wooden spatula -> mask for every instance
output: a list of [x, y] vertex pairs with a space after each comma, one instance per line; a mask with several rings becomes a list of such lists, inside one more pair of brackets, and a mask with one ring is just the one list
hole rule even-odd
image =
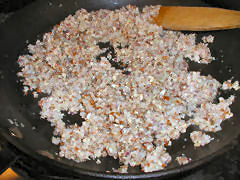
[[218, 8], [198, 7], [192, 7], [170, 6], [161, 6], [159, 10], [159, 13], [157, 17], [154, 17], [154, 21], [159, 25], [163, 26], [164, 29], [174, 30], [195, 31], [205, 31], [220, 30], [227, 29], [240, 28], [240, 11], [229, 10], [225, 9]]

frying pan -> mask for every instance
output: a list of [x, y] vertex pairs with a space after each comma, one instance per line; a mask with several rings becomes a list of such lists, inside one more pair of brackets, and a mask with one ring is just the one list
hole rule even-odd
[[218, 6], [223, 8], [227, 8], [235, 10], [240, 10], [240, 1], [232, 0], [205, 0], [206, 2], [211, 4], [215, 6]]
[[[40, 39], [43, 33], [50, 31], [53, 26], [62, 20], [69, 14], [73, 14], [78, 8], [84, 8], [90, 11], [102, 8], [113, 9], [122, 7], [130, 3], [141, 8], [146, 5], [154, 5], [158, 4], [167, 5], [206, 6], [208, 5], [198, 0], [101, 0], [90, 0], [86, 1], [82, 0], [57, 0], [50, 3], [46, 0], [39, 0], [22, 10], [17, 12], [4, 24], [0, 25], [0, 131], [0, 170], [3, 171], [20, 156], [16, 153], [20, 151], [36, 159], [47, 168], [49, 167], [57, 169], [65, 174], [86, 179], [92, 177], [122, 179], [136, 178], [165, 177], [180, 173], [197, 167], [224, 152], [232, 145], [235, 139], [240, 133], [240, 122], [238, 118], [240, 117], [240, 108], [239, 104], [240, 100], [239, 93], [228, 91], [220, 95], [227, 97], [232, 93], [237, 97], [235, 102], [231, 107], [234, 117], [223, 122], [222, 126], [223, 130], [214, 134], [208, 133], [216, 139], [207, 146], [195, 149], [189, 138], [189, 133], [197, 127], [190, 127], [186, 133], [182, 135], [179, 140], [173, 142], [173, 144], [168, 150], [172, 156], [173, 160], [166, 169], [161, 171], [146, 173], [141, 172], [139, 167], [129, 169], [129, 173], [125, 174], [121, 174], [105, 171], [111, 171], [113, 167], [115, 168], [119, 167], [119, 162], [110, 157], [102, 158], [102, 163], [98, 165], [92, 160], [81, 163], [77, 163], [57, 156], [58, 146], [51, 144], [51, 138], [53, 129], [47, 121], [40, 118], [39, 113], [38, 99], [34, 99], [31, 95], [25, 97], [23, 94], [21, 81], [16, 75], [20, 70], [17, 64], [17, 59], [19, 55], [27, 53], [27, 42], [34, 43], [38, 39]], [[204, 75], [211, 75], [221, 82], [229, 79], [233, 77], [240, 80], [240, 73], [239, 69], [240, 63], [240, 29], [210, 32], [197, 32], [199, 39], [203, 36], [211, 34], [215, 36], [215, 42], [210, 46], [212, 54], [217, 60], [208, 65], [202, 65], [194, 63], [190, 63], [190, 70], [199, 70]], [[193, 159], [191, 163], [184, 166], [179, 166], [174, 160], [180, 153], [184, 153]], [[79, 117], [73, 116], [68, 118], [72, 124], [77, 121]]]

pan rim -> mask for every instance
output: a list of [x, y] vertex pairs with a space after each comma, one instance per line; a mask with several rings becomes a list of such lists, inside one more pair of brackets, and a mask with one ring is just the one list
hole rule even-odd
[[[88, 170], [84, 170], [83, 168], [79, 168], [73, 169], [72, 166], [66, 164], [58, 161], [56, 160], [52, 160], [35, 152], [31, 153], [29, 149], [27, 147], [21, 146], [16, 146], [16, 144], [20, 144], [21, 143], [16, 143], [18, 140], [4, 133], [0, 132], [0, 135], [4, 137], [7, 141], [21, 151], [31, 156], [33, 155], [33, 157], [37, 157], [37, 159], [42, 159], [50, 165], [53, 164], [51, 165], [57, 166], [55, 167], [61, 166], [69, 170], [73, 171], [78, 174], [86, 175], [94, 177], [106, 178], [117, 179], [127, 179], [131, 178], [140, 179], [144, 178], [163, 177], [167, 177], [171, 176], [194, 169], [206, 163], [220, 155], [229, 150], [233, 143], [230, 143], [226, 145], [221, 149], [211, 154], [207, 157], [200, 159], [199, 159], [188, 164], [183, 166], [170, 169], [153, 172], [140, 174], [130, 174], [132, 173], [125, 174], [111, 173], [111, 174], [103, 172], [100, 172]], [[238, 137], [233, 138], [234, 139]]]
[[67, 170], [67, 174], [74, 171], [74, 175], [78, 175], [79, 176], [84, 175], [92, 177], [94, 177], [112, 179], [135, 179], [156, 178], [161, 178], [172, 177], [180, 173], [185, 173], [188, 171], [193, 170], [207, 163], [230, 150], [232, 147], [236, 146], [235, 140], [240, 136], [238, 135], [233, 138], [233, 139], [232, 143], [227, 144], [221, 149], [211, 154], [207, 157], [202, 158], [195, 161], [191, 161], [191, 162], [185, 165], [178, 166], [174, 168], [159, 170], [161, 171], [147, 172], [143, 172], [142, 174], [134, 173], [119, 173], [109, 172], [111, 173], [103, 172], [99, 172], [90, 170], [86, 170], [82, 168], [76, 167], [78, 168], [72, 168], [75, 166], [68, 165], [55, 159], [51, 159], [38, 153], [23, 146], [18, 142], [19, 140], [13, 137], [8, 135], [5, 131], [1, 129], [0, 134], [0, 136], [4, 138], [6, 141], [12, 145], [18, 150], [35, 159], [43, 161], [42, 163], [46, 163], [50, 166], [52, 166], [66, 170]]

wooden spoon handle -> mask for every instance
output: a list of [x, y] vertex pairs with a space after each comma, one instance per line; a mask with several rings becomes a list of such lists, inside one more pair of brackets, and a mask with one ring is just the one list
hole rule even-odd
[[205, 31], [220, 30], [227, 29], [240, 28], [240, 11], [229, 10], [225, 9], [218, 8], [196, 7], [192, 7], [170, 6], [163, 6], [161, 7], [160, 7], [158, 16], [154, 18], [155, 22], [159, 25], [163, 26], [164, 29], [175, 30], [198, 31]]

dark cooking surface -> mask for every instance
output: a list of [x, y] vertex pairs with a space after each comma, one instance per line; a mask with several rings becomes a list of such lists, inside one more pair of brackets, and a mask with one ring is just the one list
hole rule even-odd
[[[203, 166], [198, 169], [185, 173], [179, 174], [167, 180], [238, 180], [240, 177], [240, 139], [238, 139], [238, 145], [233, 148], [228, 152], [218, 158], [207, 164]], [[57, 171], [56, 169], [46, 168], [44, 166], [40, 166], [38, 162], [33, 161], [24, 155], [23, 157], [16, 162], [12, 167], [16, 172], [22, 176], [27, 179], [46, 179], [57, 180], [61, 179], [68, 180], [73, 180], [73, 177], [66, 177]], [[89, 180], [94, 180], [96, 178], [89, 178]], [[83, 180], [88, 180], [86, 178]]]
[[[20, 32], [19, 34], [13, 34], [13, 38], [15, 38], [16, 47], [26, 47], [26, 43], [22, 43], [22, 39], [33, 41], [38, 34], [50, 30], [49, 27], [56, 23], [56, 19], [61, 20], [72, 11], [72, 5], [68, 2], [64, 2], [64, 0], [49, 1], [45, 0], [39, 0], [30, 6], [40, 12], [33, 13], [33, 17], [26, 17], [26, 22], [29, 21], [28, 26], [22, 26], [21, 21], [17, 22], [18, 19], [23, 20], [24, 18], [13, 16], [11, 20], [16, 22], [19, 26]], [[32, 97], [21, 97], [24, 102], [19, 102], [20, 107], [19, 109], [19, 113], [26, 112], [26, 117], [34, 120], [30, 121], [23, 121], [25, 125], [24, 132], [23, 132], [25, 140], [27, 139], [26, 143], [32, 143], [30, 149], [24, 150], [31, 152], [30, 151], [31, 148], [36, 149], [40, 147], [44, 150], [49, 150], [53, 155], [57, 148], [50, 143], [50, 137], [52, 133], [52, 130], [49, 125], [43, 120], [39, 121], [37, 115], [32, 113], [34, 110], [39, 109], [36, 102], [32, 104]], [[240, 147], [231, 151], [224, 156], [217, 158], [217, 160], [204, 165], [202, 169], [186, 174], [184, 180], [197, 179], [228, 179], [238, 179], [238, 169], [240, 169]], [[213, 50], [214, 56], [218, 56], [219, 60], [224, 59], [222, 56], [227, 57], [231, 57], [233, 51], [225, 52], [222, 50], [224, 46], [223, 44], [225, 40], [227, 45], [232, 47], [231, 40], [234, 40], [235, 35], [239, 40], [239, 30], [232, 30], [234, 31], [216, 32], [216, 34], [225, 34], [225, 39], [217, 40], [221, 48], [218, 47], [216, 51]], [[7, 41], [5, 48], [2, 49], [3, 54], [1, 54], [2, 61], [6, 61], [10, 58], [16, 58], [16, 55], [22, 54], [24, 52], [11, 46], [11, 38], [8, 44]], [[231, 67], [231, 64], [226, 63], [225, 65], [214, 63], [207, 68], [203, 68], [203, 72], [209, 72], [209, 69], [216, 67], [223, 66], [224, 77], [218, 78], [221, 82], [230, 78], [231, 77], [228, 73], [229, 67], [234, 71], [238, 71], [238, 66]], [[228, 134], [224, 138], [222, 133], [218, 133], [216, 137], [222, 138], [225, 140], [224, 144], [228, 144], [227, 138], [237, 135], [234, 132], [239, 127], [239, 123], [235, 126], [224, 125], [228, 130]], [[41, 175], [44, 175], [43, 171], [48, 174], [59, 175], [58, 169], [51, 169], [51, 166], [48, 166], [43, 163], [45, 159], [43, 157], [43, 162], [37, 163], [36, 167], [42, 167]], [[185, 2], [186, 5], [205, 5], [197, 0], [180, 0]], [[199, 150], [201, 155], [211, 152], [211, 148], [207, 147]], [[33, 20], [42, 22], [46, 20], [45, 25], [38, 29], [37, 23], [32, 22]], [[16, 32], [16, 26], [10, 23], [6, 22], [10, 28], [10, 32]], [[8, 107], [8, 114], [13, 116], [15, 105]], [[107, 5], [110, 1], [112, 4], [120, 2], [119, 0], [108, 0], [106, 1], [100, 1]], [[87, 162], [86, 165], [93, 168], [97, 168], [94, 162]], [[89, 7], [96, 9], [100, 6], [99, 5], [90, 3]], [[172, 1], [170, 0], [167, 2], [174, 5], [179, 3], [179, 1]], [[21, 142], [17, 140], [12, 140], [15, 144], [22, 146]], [[16, 73], [16, 69], [12, 69], [7, 73], [12, 74]], [[22, 87], [16, 87], [16, 90], [20, 94]], [[36, 126], [37, 128], [33, 134], [31, 126]], [[215, 146], [218, 148], [224, 145], [222, 145], [215, 142]], [[46, 16], [46, 12], [51, 12], [53, 16]], [[64, 8], [64, 10], [59, 13], [57, 8]], [[76, 4], [77, 8], [79, 1], [70, 1]], [[11, 89], [10, 94], [14, 97], [14, 93], [11, 94], [15, 89]], [[28, 31], [34, 29], [34, 33], [27, 33]], [[112, 167], [112, 160], [111, 163], [107, 163], [107, 166]], [[26, 14], [30, 15], [29, 11], [32, 10], [28, 8]], [[27, 157], [26, 161], [31, 162], [31, 158]], [[236, 58], [240, 59], [240, 54], [238, 53]], [[25, 136], [29, 133], [32, 136]], [[235, 129], [232, 133], [230, 129]], [[40, 137], [37, 135], [39, 134], [43, 135]], [[20, 15], [24, 15], [23, 11]], [[40, 16], [36, 16], [36, 14], [40, 14]], [[231, 36], [227, 37], [231, 32]], [[57, 18], [53, 15], [57, 15], [58, 14]], [[46, 143], [46, 138], [49, 143]], [[25, 170], [28, 169], [26, 165]], [[180, 168], [178, 172], [182, 171]], [[12, 47], [11, 51], [8, 50]], [[135, 2], [134, 0], [129, 2]], [[160, 3], [165, 1], [159, 1]], [[113, 6], [109, 7], [113, 9]], [[210, 147], [214, 147], [211, 144]], [[70, 163], [74, 165], [71, 161]], [[182, 176], [181, 174], [177, 176]], [[14, 80], [14, 78], [10, 80]]]
[[[189, 172], [180, 174], [168, 179], [169, 180], [240, 180], [240, 138], [234, 143], [236, 144], [232, 146], [231, 150], [218, 157], [209, 163], [204, 165], [199, 168]], [[26, 178], [42, 179], [57, 180], [74, 180], [73, 177], [68, 178], [63, 175], [55, 169], [47, 168], [43, 166], [40, 166], [38, 162], [34, 161], [26, 156], [22, 156], [22, 158], [17, 161], [12, 167], [17, 173]], [[96, 178], [89, 178], [89, 180], [93, 180]], [[87, 180], [86, 178], [83, 180]]]

